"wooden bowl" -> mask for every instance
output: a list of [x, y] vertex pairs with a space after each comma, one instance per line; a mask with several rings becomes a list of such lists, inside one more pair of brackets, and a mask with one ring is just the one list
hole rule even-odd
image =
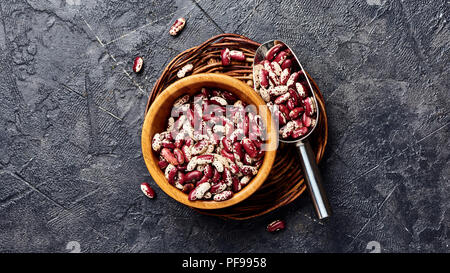
[[[142, 131], [142, 151], [146, 165], [151, 175], [155, 181], [164, 192], [176, 200], [188, 206], [203, 209], [218, 209], [228, 207], [238, 203], [242, 201], [254, 193], [263, 183], [269, 174], [275, 159], [277, 143], [277, 133], [269, 111], [267, 107], [258, 107], [260, 105], [265, 105], [265, 103], [255, 91], [245, 83], [227, 75], [215, 73], [206, 73], [189, 76], [179, 80], [169, 86], [155, 99], [146, 115]], [[260, 168], [257, 175], [240, 191], [228, 200], [220, 202], [204, 200], [200, 200], [192, 201], [188, 200], [188, 195], [168, 183], [163, 172], [158, 166], [158, 158], [151, 147], [151, 141], [155, 133], [164, 131], [169, 117], [172, 106], [175, 100], [185, 94], [192, 95], [200, 91], [201, 87], [207, 87], [216, 88], [228, 91], [236, 95], [244, 102], [257, 106], [259, 113], [266, 124], [268, 140], [266, 142], [270, 148], [265, 153], [263, 163]]]

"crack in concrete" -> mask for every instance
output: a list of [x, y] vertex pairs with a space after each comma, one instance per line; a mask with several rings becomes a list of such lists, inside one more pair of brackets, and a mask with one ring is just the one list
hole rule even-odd
[[48, 200], [55, 205], [60, 208], [67, 211], [68, 209], [66, 208], [55, 200], [37, 188], [35, 187], [27, 181], [19, 174], [16, 172], [6, 171], [11, 175], [24, 183], [30, 188], [34, 191], [38, 193], [46, 199]]
[[369, 219], [363, 226], [355, 236], [351, 243], [348, 245], [352, 245], [355, 240], [359, 237], [371, 221], [379, 212], [384, 205], [390, 198], [399, 185], [397, 185], [393, 187], [393, 188], [389, 193], [387, 197], [385, 198], [377, 209], [377, 210]]
[[446, 127], [450, 124], [450, 122], [447, 122], [447, 123], [440, 127], [424, 137], [417, 141], [416, 144], [418, 144], [425, 140], [426, 139], [434, 135], [438, 132]]

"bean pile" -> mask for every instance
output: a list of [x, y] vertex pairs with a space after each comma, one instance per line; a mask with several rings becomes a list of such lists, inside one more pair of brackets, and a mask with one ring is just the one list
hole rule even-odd
[[263, 144], [265, 128], [262, 118], [258, 115], [255, 108], [249, 107], [230, 92], [213, 89], [202, 88], [198, 93], [192, 96], [185, 95], [176, 100], [172, 108], [166, 131], [155, 134], [152, 140], [152, 148], [159, 156], [159, 166], [164, 172], [169, 183], [188, 195], [189, 200], [207, 200], [222, 201], [230, 199], [233, 195], [247, 185], [256, 174], [263, 161], [264, 153], [261, 148]]
[[266, 52], [265, 59], [254, 66], [255, 80], [255, 86], [256, 90], [265, 101], [271, 110], [276, 119], [278, 118], [280, 128], [279, 132], [281, 139], [292, 140], [297, 139], [307, 134], [315, 125], [317, 121], [317, 107], [314, 99], [311, 95], [305, 76], [289, 49], [282, 44], [277, 44]]

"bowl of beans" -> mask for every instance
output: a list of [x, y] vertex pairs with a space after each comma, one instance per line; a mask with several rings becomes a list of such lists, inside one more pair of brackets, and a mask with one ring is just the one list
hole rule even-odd
[[152, 177], [163, 191], [176, 200], [191, 207], [203, 209], [220, 209], [239, 203], [251, 195], [263, 184], [273, 166], [278, 142], [278, 134], [269, 109], [262, 98], [248, 85], [227, 75], [215, 73], [206, 73], [193, 75], [177, 81], [165, 89], [152, 104], [146, 115], [142, 131], [142, 151], [146, 165]]

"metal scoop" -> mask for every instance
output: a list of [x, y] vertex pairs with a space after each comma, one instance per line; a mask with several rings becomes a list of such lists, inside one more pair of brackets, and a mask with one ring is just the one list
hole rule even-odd
[[306, 72], [291, 48], [288, 47], [284, 42], [277, 40], [272, 40], [262, 44], [256, 51], [253, 66], [254, 72], [253, 70], [254, 83], [256, 83], [255, 77], [259, 77], [255, 72], [255, 65], [264, 60], [267, 52], [275, 45], [282, 44], [291, 51], [293, 62], [297, 62], [298, 67], [303, 71], [311, 94], [312, 94], [317, 111], [316, 117], [316, 121], [313, 128], [311, 128], [307, 134], [296, 140], [284, 140], [280, 138], [280, 142], [295, 144], [298, 148], [301, 158], [301, 163], [309, 190], [318, 218], [323, 219], [329, 217], [331, 214], [331, 208], [322, 185], [320, 173], [315, 160], [315, 156], [307, 139], [312, 133], [316, 127], [319, 119], [319, 110], [316, 97], [310, 82], [307, 76]]

